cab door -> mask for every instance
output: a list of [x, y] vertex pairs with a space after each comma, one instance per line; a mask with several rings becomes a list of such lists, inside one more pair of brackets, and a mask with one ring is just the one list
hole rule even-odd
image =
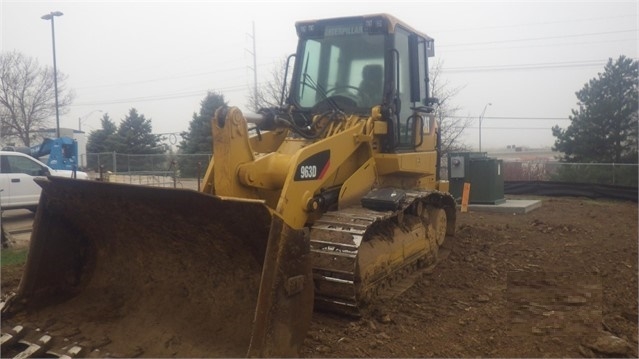
[[48, 169], [40, 163], [29, 157], [17, 154], [15, 155], [1, 155], [0, 158], [0, 186], [3, 190], [0, 194], [1, 204], [2, 208], [31, 208], [37, 206], [40, 196], [41, 189], [33, 180], [35, 176], [42, 176], [48, 174]]

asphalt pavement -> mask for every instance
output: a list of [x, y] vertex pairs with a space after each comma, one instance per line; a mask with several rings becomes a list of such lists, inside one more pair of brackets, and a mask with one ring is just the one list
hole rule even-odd
[[8, 236], [8, 243], [10, 248], [17, 248], [28, 247], [32, 229], [35, 213], [22, 209], [15, 210], [3, 210], [1, 214], [1, 224]]

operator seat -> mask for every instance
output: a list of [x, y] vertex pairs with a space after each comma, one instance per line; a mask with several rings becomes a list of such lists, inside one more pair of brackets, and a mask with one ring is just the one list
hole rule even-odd
[[383, 66], [376, 64], [365, 65], [362, 71], [362, 81], [359, 87], [359, 93], [361, 97], [361, 106], [366, 107], [371, 107], [382, 102], [383, 82]]

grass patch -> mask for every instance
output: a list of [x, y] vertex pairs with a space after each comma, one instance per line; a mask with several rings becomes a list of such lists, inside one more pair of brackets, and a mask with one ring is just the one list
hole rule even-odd
[[28, 248], [13, 249], [9, 248], [3, 248], [0, 252], [0, 266], [12, 265], [19, 264], [25, 264], [28, 252]]

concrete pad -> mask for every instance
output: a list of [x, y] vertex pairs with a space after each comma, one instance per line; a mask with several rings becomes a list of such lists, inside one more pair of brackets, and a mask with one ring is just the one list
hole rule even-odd
[[504, 213], [509, 213], [524, 214], [541, 207], [543, 201], [539, 200], [515, 200], [507, 199], [506, 201], [495, 205], [489, 204], [469, 204], [468, 207], [469, 211], [485, 212]]

